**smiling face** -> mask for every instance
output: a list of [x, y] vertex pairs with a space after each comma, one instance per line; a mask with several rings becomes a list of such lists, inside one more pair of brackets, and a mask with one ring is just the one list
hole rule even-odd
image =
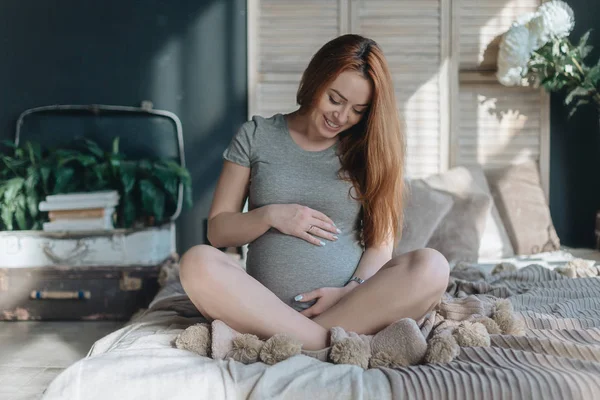
[[310, 123], [314, 132], [318, 132], [323, 138], [333, 138], [342, 132], [350, 128], [358, 123], [367, 111], [372, 95], [372, 86], [369, 80], [357, 72], [353, 71], [344, 71], [329, 85], [317, 101], [314, 108], [310, 111]]

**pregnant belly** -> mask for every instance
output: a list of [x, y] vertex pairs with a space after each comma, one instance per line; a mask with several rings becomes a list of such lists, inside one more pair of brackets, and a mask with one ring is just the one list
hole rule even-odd
[[294, 301], [294, 297], [301, 293], [305, 293], [323, 287], [343, 287], [352, 276], [364, 251], [352, 233], [339, 236], [338, 240], [334, 242], [327, 241], [324, 247], [315, 246], [301, 239], [281, 233], [275, 230], [270, 230], [249, 245], [246, 267], [248, 273], [260, 282], [287, 304], [298, 310], [306, 308], [313, 303], [299, 303]]

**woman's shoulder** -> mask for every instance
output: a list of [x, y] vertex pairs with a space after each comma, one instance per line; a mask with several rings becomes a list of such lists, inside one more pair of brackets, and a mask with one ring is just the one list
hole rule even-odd
[[266, 117], [259, 115], [255, 115], [248, 121], [242, 126], [246, 128], [257, 131], [262, 130], [278, 130], [283, 128], [284, 115], [280, 114], [276, 114], [270, 117]]

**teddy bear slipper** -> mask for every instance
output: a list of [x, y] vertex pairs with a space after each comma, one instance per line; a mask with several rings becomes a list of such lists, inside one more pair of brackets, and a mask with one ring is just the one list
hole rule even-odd
[[177, 336], [175, 343], [176, 348], [188, 350], [200, 355], [220, 359], [230, 358], [246, 364], [260, 361], [272, 365], [296, 355], [301, 354], [337, 364], [352, 364], [363, 368], [390, 367], [399, 367], [420, 364], [424, 362], [441, 364], [451, 362], [460, 352], [460, 347], [490, 346], [490, 334], [510, 334], [517, 335], [522, 333], [522, 323], [513, 315], [512, 304], [507, 300], [497, 300], [489, 311], [491, 318], [485, 315], [475, 314], [462, 321], [452, 320], [434, 312], [429, 317], [429, 321], [420, 328], [414, 319], [405, 318], [395, 322], [374, 335], [364, 335], [346, 331], [342, 328], [335, 327], [330, 330], [330, 340], [331, 346], [317, 351], [303, 350], [300, 342], [286, 334], [277, 334], [265, 341], [259, 339], [256, 335], [239, 333], [220, 320], [215, 320], [210, 324], [203, 323], [190, 326]]

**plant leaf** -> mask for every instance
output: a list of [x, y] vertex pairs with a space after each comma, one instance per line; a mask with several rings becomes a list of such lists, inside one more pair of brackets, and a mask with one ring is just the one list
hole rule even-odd
[[49, 166], [44, 166], [40, 167], [40, 174], [42, 179], [42, 183], [44, 188], [44, 193], [49, 193], [48, 186], [49, 180], [52, 170]]
[[145, 179], [140, 181], [140, 186], [142, 201], [143, 208], [145, 212], [155, 217], [156, 222], [162, 221], [163, 216], [164, 212], [164, 199], [165, 201], [164, 193], [155, 186], [150, 180]]
[[39, 202], [39, 198], [37, 193], [36, 188], [39, 183], [40, 179], [40, 175], [38, 171], [32, 166], [27, 169], [27, 177], [25, 183], [25, 191], [27, 203], [27, 208], [31, 217], [35, 219], [39, 212], [38, 208]]
[[22, 160], [24, 157], [25, 159], [25, 153], [23, 148], [17, 147], [15, 150], [15, 158]]
[[120, 139], [118, 136], [113, 139], [112, 148], [112, 153], [114, 154], [118, 154], [119, 152], [119, 143]]
[[4, 204], [9, 204], [14, 202], [26, 179], [20, 177], [16, 177], [9, 180], [6, 184], [6, 190], [4, 194]]
[[134, 202], [130, 196], [125, 196], [123, 199], [123, 223], [124, 227], [128, 228], [132, 226], [136, 216], [136, 208]]
[[592, 48], [592, 46], [587, 46], [587, 44], [591, 31], [591, 30], [586, 31], [581, 37], [577, 46], [577, 50], [581, 56], [582, 59], [586, 57], [589, 53], [589, 52]]
[[97, 181], [97, 186], [100, 187], [98, 188], [105, 187], [107, 183], [108, 173], [108, 165], [104, 163], [100, 164], [98, 164], [93, 167], [93, 172]]
[[143, 159], [138, 162], [138, 165], [141, 171], [146, 173], [150, 171], [151, 171], [152, 165], [149, 160], [147, 160]]
[[155, 186], [150, 180], [144, 179], [139, 182], [140, 187], [140, 191], [142, 203], [142, 207], [144, 211], [151, 214], [153, 210], [153, 199], [157, 191]]
[[121, 182], [123, 186], [124, 193], [129, 194], [132, 190], [134, 188], [136, 176], [136, 171], [137, 167], [135, 162], [129, 161], [122, 161], [121, 164], [120, 174]]
[[108, 158], [112, 173], [114, 177], [117, 177], [119, 174], [120, 165], [121, 161], [118, 156], [119, 155], [111, 154]]
[[36, 192], [30, 192], [32, 193], [27, 193], [27, 206], [29, 213], [34, 220], [38, 215], [39, 213], [39, 198]]
[[593, 88], [597, 87], [600, 81], [600, 62], [589, 70], [587, 75], [586, 76], [586, 84], [587, 84]]
[[17, 225], [20, 230], [26, 230], [27, 228], [27, 220], [26, 216], [25, 207], [21, 206], [21, 203], [23, 203], [23, 206], [25, 205], [25, 197], [26, 196], [23, 195], [19, 196], [19, 202], [16, 209], [15, 214], [15, 218], [17, 222]]
[[17, 147], [17, 145], [13, 142], [15, 141], [6, 140], [2, 140], [0, 143], [3, 145], [12, 149], [16, 149]]
[[154, 168], [154, 174], [158, 179], [161, 183], [163, 187], [168, 193], [176, 204], [177, 203], [179, 180], [177, 174], [170, 170], [170, 169], [163, 166], [159, 163], [155, 163]]
[[579, 52], [581, 59], [585, 59], [591, 52], [593, 50], [593, 46], [583, 46], [579, 51]]
[[585, 96], [589, 95], [589, 91], [586, 89], [582, 87], [578, 86], [571, 90], [565, 99], [565, 103], [566, 105], [570, 105], [573, 100], [577, 97]]
[[571, 118], [573, 116], [580, 106], [584, 105], [589, 104], [589, 100], [583, 99], [581, 99], [577, 101], [577, 102], [573, 107], [570, 112], [568, 116], [568, 118]]
[[36, 143], [32, 143], [28, 141], [26, 144], [28, 150], [30, 161], [33, 166], [36, 166], [38, 162], [41, 158], [41, 150], [40, 145]]
[[154, 198], [153, 207], [153, 215], [154, 213], [156, 223], [158, 223], [162, 222], [164, 217], [165, 203], [165, 194], [162, 190], [158, 190]]
[[85, 167], [97, 163], [97, 159], [94, 156], [90, 155], [83, 154], [79, 152], [72, 150], [62, 150], [59, 156], [58, 166], [60, 167], [69, 163], [73, 161], [79, 162], [81, 164]]
[[63, 193], [65, 189], [68, 185], [72, 178], [75, 172], [73, 168], [65, 167], [66, 168], [61, 168], [57, 170], [56, 175], [56, 181], [53, 192], [54, 194]]
[[87, 149], [94, 155], [99, 158], [103, 158], [104, 156], [104, 152], [96, 142], [90, 139], [85, 138], [85, 141]]
[[13, 217], [14, 211], [13, 213], [12, 205], [5, 202], [2, 204], [2, 208], [0, 212], [0, 217], [6, 229], [6, 230], [11, 231], [13, 230]]

